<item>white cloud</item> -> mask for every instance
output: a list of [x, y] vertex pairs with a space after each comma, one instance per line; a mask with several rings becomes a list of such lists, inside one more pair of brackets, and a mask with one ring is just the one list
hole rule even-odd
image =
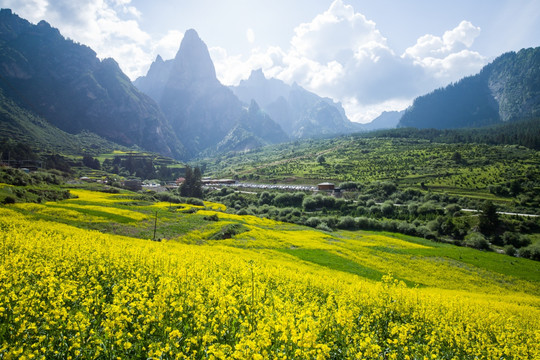
[[451, 81], [456, 80], [464, 76], [472, 74], [478, 71], [486, 61], [485, 57], [470, 49], [474, 42], [475, 38], [479, 36], [481, 29], [466, 21], [462, 21], [457, 27], [444, 33], [442, 37], [431, 35], [425, 35], [418, 39], [416, 44], [406, 49], [402, 57], [411, 59], [417, 64], [421, 66], [432, 76], [441, 81]]
[[123, 71], [132, 78], [140, 74], [140, 70], [152, 59], [148, 50], [151, 46], [152, 40], [150, 36], [139, 27], [138, 20], [141, 14], [136, 8], [130, 5], [131, 0], [31, 0], [24, 2], [9, 0], [3, 0], [1, 3], [2, 7], [10, 7], [17, 14], [35, 23], [45, 18], [53, 26], [58, 28], [63, 35], [76, 41], [89, 46], [97, 53], [100, 58], [113, 57], [120, 65]]
[[164, 36], [152, 45], [152, 57], [155, 58], [159, 54], [164, 59], [169, 59], [174, 58], [178, 51], [179, 47], [184, 35], [183, 33], [177, 30], [169, 30]]
[[386, 46], [386, 40], [376, 28], [375, 23], [366, 19], [364, 15], [355, 12], [352, 6], [343, 4], [342, 0], [335, 0], [331, 5], [329, 9], [322, 14], [318, 15], [309, 23], [305, 23], [298, 26], [295, 30], [295, 34], [291, 42], [292, 50], [302, 56], [321, 63], [327, 63], [333, 61], [337, 61], [341, 63], [347, 62], [355, 51], [359, 48], [368, 43], [373, 42]]
[[372, 119], [385, 110], [401, 110], [411, 103], [415, 97], [480, 70], [487, 60], [471, 48], [481, 29], [464, 20], [455, 28], [445, 32], [442, 36], [426, 35], [420, 37], [415, 45], [410, 47], [400, 56], [394, 53], [374, 22], [354, 10], [352, 6], [344, 4], [343, 0], [335, 0], [327, 11], [314, 17], [312, 21], [298, 26], [291, 41], [291, 47], [286, 51], [276, 48], [266, 50], [254, 49], [248, 57], [230, 56], [223, 50], [219, 56], [213, 55], [218, 76], [225, 84], [232, 85], [248, 77], [252, 69], [262, 68], [267, 77], [276, 77], [288, 83], [296, 82], [302, 86], [322, 96], [327, 96], [342, 102], [349, 117], [355, 121], [365, 122]]
[[2, 8], [9, 8], [13, 10], [17, 13], [22, 17], [30, 21], [34, 22], [38, 22], [43, 19], [47, 11], [48, 4], [48, 0], [29, 0], [22, 2], [19, 0], [1, 0], [0, 4]]
[[411, 104], [409, 99], [390, 99], [374, 104], [368, 104], [368, 105], [360, 103], [355, 97], [351, 97], [342, 99], [342, 104], [351, 121], [363, 123], [367, 123], [380, 115], [384, 111], [401, 111]]

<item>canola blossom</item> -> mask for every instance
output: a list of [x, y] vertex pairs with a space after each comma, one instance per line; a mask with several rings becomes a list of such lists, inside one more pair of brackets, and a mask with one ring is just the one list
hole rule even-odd
[[[334, 240], [328, 234], [295, 228], [288, 232], [285, 224], [275, 223], [275, 235], [271, 233], [269, 220], [242, 218], [251, 230], [234, 239], [202, 245], [190, 245], [175, 241], [155, 242], [93, 231], [48, 221], [30, 219], [14, 209], [0, 207], [0, 359], [100, 359], [123, 358], [165, 359], [540, 359], [540, 311], [537, 294], [523, 294], [508, 288], [500, 297], [488, 292], [478, 293], [432, 287], [419, 288], [409, 287], [391, 276], [384, 276], [381, 282], [368, 281], [356, 275], [311, 264], [278, 251], [278, 245], [327, 246], [329, 251]], [[423, 250], [421, 246], [394, 238], [392, 246]], [[362, 244], [366, 250], [382, 239], [364, 237]], [[237, 245], [248, 242], [260, 244], [242, 249]], [[357, 242], [343, 238], [343, 249]], [[218, 214], [229, 221], [235, 220], [233, 215]], [[264, 244], [264, 236], [269, 236], [269, 244]]]

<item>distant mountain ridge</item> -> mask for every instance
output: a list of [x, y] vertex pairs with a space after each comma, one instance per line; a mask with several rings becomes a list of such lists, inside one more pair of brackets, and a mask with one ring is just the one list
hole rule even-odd
[[135, 88], [113, 59], [99, 60], [94, 51], [87, 47], [66, 39], [54, 28], [44, 21], [34, 25], [14, 14], [8, 9], [1, 9], [0, 14], [0, 85], [6, 98], [13, 99], [19, 106], [39, 115], [53, 125], [68, 133], [75, 134], [85, 131], [89, 131], [120, 144], [129, 146], [136, 145], [148, 150], [179, 158], [184, 156], [184, 148], [172, 131], [168, 123], [155, 102]]
[[349, 121], [341, 104], [327, 98], [323, 98], [306, 90], [297, 84], [289, 85], [278, 79], [267, 79], [261, 69], [253, 70], [248, 80], [242, 80], [238, 86], [230, 86], [234, 93], [245, 103], [249, 103], [253, 98], [267, 114], [282, 127], [285, 132], [292, 138], [303, 138], [348, 133], [362, 130], [362, 125]]
[[479, 127], [511, 121], [530, 119], [540, 116], [540, 47], [503, 54], [482, 69], [479, 74], [465, 78], [456, 83], [415, 99], [412, 106], [408, 108], [402, 117], [398, 126], [406, 127], [446, 129], [469, 127]]
[[378, 117], [374, 119], [369, 123], [361, 124], [363, 130], [370, 131], [396, 128], [399, 122], [405, 111], [383, 111]]

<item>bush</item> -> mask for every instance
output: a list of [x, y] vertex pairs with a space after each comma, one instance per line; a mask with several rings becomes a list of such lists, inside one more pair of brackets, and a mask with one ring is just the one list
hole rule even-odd
[[540, 245], [537, 243], [521, 248], [518, 251], [518, 255], [521, 257], [530, 259], [540, 261]]
[[422, 225], [423, 226], [418, 226], [416, 229], [418, 235], [423, 237], [427, 239], [434, 239], [435, 237], [433, 233], [427, 227]]
[[342, 189], [343, 190], [354, 190], [358, 189], [359, 186], [358, 185], [356, 182], [342, 182], [344, 183], [340, 183], [338, 187]]
[[[293, 194], [287, 193], [281, 193], [274, 197], [273, 201], [272, 201], [275, 206], [284, 207], [298, 207], [302, 206], [305, 193], [299, 192]], [[261, 196], [262, 198], [262, 193]]]
[[449, 204], [445, 209], [446, 214], [450, 216], [456, 216], [454, 215], [460, 211], [461, 211], [461, 207], [457, 204]]
[[186, 203], [189, 204], [199, 206], [204, 206], [204, 204], [203, 200], [196, 198], [190, 197], [186, 199]]
[[302, 203], [303, 208], [307, 211], [313, 211], [317, 209], [319, 205], [319, 204], [315, 197], [310, 196], [306, 196], [308, 197], [305, 197]]
[[394, 211], [394, 207], [393, 204], [386, 202], [382, 204], [380, 208], [382, 215], [387, 217], [391, 215]]
[[271, 204], [273, 199], [274, 199], [274, 195], [271, 194], [267, 191], [263, 192], [262, 192], [259, 197], [258, 202], [259, 205], [267, 205]]
[[464, 245], [470, 247], [481, 250], [486, 250], [490, 249], [490, 247], [489, 242], [488, 242], [483, 234], [476, 232], [471, 232], [465, 237], [464, 241]]
[[181, 203], [185, 200], [169, 192], [160, 192], [162, 193], [157, 193], [153, 196], [158, 200], [164, 202], [168, 202], [177, 204]]
[[219, 231], [212, 235], [209, 239], [214, 240], [220, 240], [232, 238], [234, 235], [241, 234], [241, 233], [249, 231], [249, 228], [241, 224], [236, 223], [234, 224], [228, 224], [222, 227]]
[[328, 216], [329, 217], [325, 217], [321, 218], [321, 222], [322, 222], [326, 223], [329, 227], [334, 228], [337, 226], [338, 220], [336, 217], [332, 217]]
[[310, 217], [306, 220], [305, 225], [312, 227], [317, 227], [321, 222], [321, 220], [317, 217]]
[[350, 216], [343, 216], [339, 221], [337, 225], [338, 228], [343, 229], [353, 229], [356, 227], [356, 223], [354, 219]]
[[517, 252], [517, 250], [514, 246], [510, 245], [508, 245], [504, 247], [504, 251], [506, 255], [512, 256], [516, 256]]
[[531, 243], [529, 239], [527, 237], [517, 233], [507, 231], [507, 232], [503, 233], [502, 238], [503, 243], [506, 245], [511, 245], [516, 248], [519, 248], [524, 247], [530, 244]]
[[14, 197], [10, 196], [6, 196], [3, 201], [3, 204], [13, 204], [17, 201], [16, 200]]
[[317, 225], [316, 229], [322, 230], [328, 232], [332, 232], [333, 230], [326, 224], [328, 223], [322, 222], [318, 225]]

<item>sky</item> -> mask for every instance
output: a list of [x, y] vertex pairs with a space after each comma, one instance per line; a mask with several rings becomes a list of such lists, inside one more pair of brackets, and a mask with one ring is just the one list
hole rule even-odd
[[215, 65], [218, 78], [224, 85], [236, 85], [254, 70], [261, 68], [267, 78], [278, 78], [289, 84], [296, 82], [308, 90], [342, 103], [350, 120], [367, 123], [384, 111], [401, 110], [412, 104], [414, 98], [478, 72], [485, 65], [505, 52], [540, 46], [540, 1], [536, 0], [305, 0], [19, 0], [0, 0], [0, 7], [7, 8], [33, 23], [46, 20], [66, 37], [91, 47], [100, 58], [113, 57], [132, 80], [144, 74], [158, 54], [165, 60], [175, 57], [185, 30], [193, 28], [207, 45]]

